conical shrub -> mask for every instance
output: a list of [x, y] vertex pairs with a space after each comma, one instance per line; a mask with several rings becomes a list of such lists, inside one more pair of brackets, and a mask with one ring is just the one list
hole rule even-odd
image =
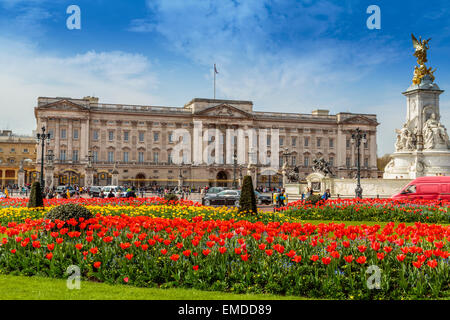
[[239, 202], [239, 212], [245, 212], [252, 213], [256, 214], [257, 212], [256, 198], [255, 195], [251, 176], [244, 176], [241, 190], [241, 194]]
[[41, 186], [39, 182], [34, 182], [30, 193], [30, 197], [28, 203], [28, 207], [31, 208], [40, 207], [44, 207], [43, 197], [42, 192]]

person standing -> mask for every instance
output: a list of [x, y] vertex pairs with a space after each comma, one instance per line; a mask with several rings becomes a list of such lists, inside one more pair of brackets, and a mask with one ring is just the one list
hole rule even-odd
[[326, 190], [322, 196], [322, 198], [321, 196], [322, 200], [326, 201], [327, 200], [331, 197], [330, 190], [331, 189], [326, 189]]

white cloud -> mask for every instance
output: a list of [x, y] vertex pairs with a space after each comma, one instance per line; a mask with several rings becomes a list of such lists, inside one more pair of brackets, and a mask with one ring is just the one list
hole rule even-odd
[[[41, 52], [32, 44], [0, 38], [0, 67], [0, 101], [1, 115], [0, 126], [13, 128], [20, 133], [30, 133], [35, 128], [34, 109], [38, 96], [67, 96], [77, 98], [94, 94], [100, 98], [100, 102], [138, 104], [145, 102], [149, 104], [162, 104], [162, 100], [151, 94], [159, 87], [150, 62], [144, 55], [121, 52], [99, 52], [91, 51], [66, 57], [59, 57]], [[106, 97], [108, 101], [101, 100]]]

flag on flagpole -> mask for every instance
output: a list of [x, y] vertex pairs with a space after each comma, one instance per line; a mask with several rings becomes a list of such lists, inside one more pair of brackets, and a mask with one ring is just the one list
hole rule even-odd
[[218, 72], [216, 68], [216, 64], [214, 64], [214, 71], [217, 75], [218, 73]]

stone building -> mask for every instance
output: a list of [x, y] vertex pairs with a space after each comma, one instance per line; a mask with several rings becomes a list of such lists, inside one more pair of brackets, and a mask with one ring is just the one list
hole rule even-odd
[[11, 186], [18, 185], [18, 180], [21, 163], [23, 164], [24, 174], [24, 183], [29, 184], [39, 177], [35, 169], [36, 157], [36, 141], [34, 137], [16, 135], [10, 130], [0, 130], [0, 186]]
[[[328, 110], [316, 110], [309, 114], [254, 111], [252, 101], [223, 100], [195, 98], [182, 107], [170, 107], [98, 103], [98, 98], [88, 97], [81, 99], [39, 97], [35, 112], [37, 128], [46, 127], [51, 136], [47, 149], [53, 156], [53, 160], [45, 164], [48, 168], [47, 184], [106, 185], [110, 184], [131, 185], [189, 186], [222, 185], [231, 186], [233, 181], [238, 181], [242, 175], [251, 174], [256, 185], [280, 186], [282, 182], [281, 169], [271, 162], [269, 166], [261, 156], [261, 152], [281, 163], [287, 159], [290, 166], [298, 166], [301, 179], [311, 173], [313, 160], [322, 157], [331, 163], [337, 177], [354, 177], [356, 165], [356, 152], [351, 140], [351, 133], [358, 127], [367, 134], [367, 140], [361, 147], [362, 177], [377, 177], [376, 133], [377, 125], [376, 115], [370, 114], [340, 113], [331, 116]], [[174, 132], [188, 132], [188, 146], [193, 148], [189, 152], [179, 151], [176, 146], [182, 138]], [[40, 148], [39, 147], [36, 169], [40, 169]], [[174, 151], [181, 159], [174, 162]], [[208, 157], [213, 163], [201, 162]], [[233, 134], [243, 129], [244, 135]], [[227, 147], [230, 141], [234, 151]], [[255, 135], [247, 133], [254, 129]], [[279, 143], [278, 150], [272, 147]]]

